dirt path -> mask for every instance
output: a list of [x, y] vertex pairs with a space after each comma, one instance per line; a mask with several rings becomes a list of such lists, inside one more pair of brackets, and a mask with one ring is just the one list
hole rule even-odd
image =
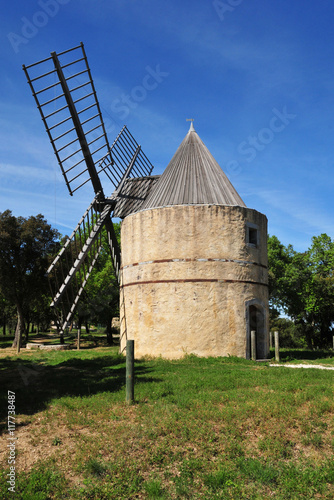
[[291, 364], [287, 365], [279, 364], [271, 364], [268, 366], [275, 367], [296, 368], [313, 368], [327, 370], [334, 370], [334, 367], [328, 367], [321, 365], [314, 365], [296, 364]]

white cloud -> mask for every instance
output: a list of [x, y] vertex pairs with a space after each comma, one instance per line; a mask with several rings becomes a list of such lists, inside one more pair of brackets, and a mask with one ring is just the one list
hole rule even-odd
[[7, 163], [0, 163], [0, 182], [9, 181], [13, 184], [29, 183], [48, 184], [52, 184], [55, 182], [59, 182], [63, 179], [59, 170], [59, 172], [55, 169], [47, 165], [43, 168], [34, 167], [26, 165], [18, 165]]
[[291, 227], [293, 223], [297, 229], [313, 235], [323, 233], [334, 234], [334, 222], [330, 213], [320, 208], [319, 203], [308, 195], [302, 192], [297, 193], [291, 190], [287, 191], [279, 190], [259, 190], [255, 194], [276, 210], [286, 213], [286, 224]]

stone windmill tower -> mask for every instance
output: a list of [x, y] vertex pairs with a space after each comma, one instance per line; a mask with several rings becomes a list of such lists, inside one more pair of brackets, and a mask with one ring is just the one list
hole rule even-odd
[[[125, 125], [111, 146], [110, 145], [83, 43], [61, 53], [52, 52], [50, 57], [23, 67], [30, 87], [68, 189], [71, 195], [87, 184], [92, 184], [94, 198], [72, 233], [67, 239], [48, 271], [53, 289], [52, 305], [58, 312], [58, 324], [61, 337], [72, 320], [86, 284], [103, 248], [103, 235], [106, 234], [115, 274], [121, 285], [121, 349], [124, 350], [127, 338], [136, 340], [136, 356], [152, 355], [178, 359], [186, 353], [217, 356], [232, 355], [250, 358], [250, 332], [255, 329], [257, 358], [266, 357], [268, 350], [268, 295], [267, 284], [266, 217], [246, 206], [197, 134], [193, 124], [162, 176], [151, 176], [153, 166]], [[112, 221], [113, 216], [122, 218], [122, 256], [119, 248]], [[104, 194], [112, 187], [111, 196]]]
[[[268, 327], [267, 247], [267, 219], [264, 215], [246, 206], [220, 167], [199, 137], [191, 123], [189, 131], [164, 172], [161, 176], [129, 180], [125, 189], [123, 211], [121, 202], [113, 215], [124, 217], [121, 233], [122, 249], [121, 285], [121, 350], [125, 349], [126, 339], [135, 339], [137, 358], [146, 355], [180, 358], [186, 353], [193, 353], [200, 356], [224, 356], [231, 355], [250, 358], [250, 332], [255, 329], [257, 358], [265, 358], [269, 352]], [[134, 205], [129, 208], [129, 200], [135, 200]]]

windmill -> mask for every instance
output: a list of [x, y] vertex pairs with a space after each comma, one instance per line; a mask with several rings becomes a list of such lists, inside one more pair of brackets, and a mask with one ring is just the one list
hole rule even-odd
[[[54, 283], [52, 305], [60, 312], [58, 316], [61, 337], [71, 321], [81, 295], [101, 251], [102, 245], [102, 229], [106, 229], [110, 254], [118, 283], [120, 279], [120, 249], [118, 245], [112, 221], [116, 208], [118, 217], [122, 217], [131, 208], [145, 199], [155, 181], [155, 177], [149, 176], [154, 168], [125, 125], [110, 147], [98, 100], [83, 44], [60, 53], [52, 52], [49, 57], [23, 68], [68, 189], [70, 196], [90, 182], [94, 191], [94, 198], [72, 233], [47, 271], [53, 278], [50, 282]], [[110, 189], [111, 184], [113, 191], [109, 197], [105, 195], [106, 186]]]

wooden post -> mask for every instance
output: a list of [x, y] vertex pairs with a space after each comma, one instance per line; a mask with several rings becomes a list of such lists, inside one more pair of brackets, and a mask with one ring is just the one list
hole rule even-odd
[[126, 347], [126, 402], [130, 404], [134, 401], [134, 340], [127, 340]]
[[280, 361], [279, 346], [279, 332], [277, 331], [274, 332], [275, 338], [275, 359], [278, 363]]
[[78, 327], [77, 332], [77, 349], [80, 350], [80, 341], [81, 333], [81, 329], [82, 328]]
[[272, 331], [269, 332], [269, 337], [270, 349], [272, 349], [273, 345], [273, 340]]
[[253, 329], [251, 332], [251, 359], [255, 361], [256, 361], [256, 333]]

